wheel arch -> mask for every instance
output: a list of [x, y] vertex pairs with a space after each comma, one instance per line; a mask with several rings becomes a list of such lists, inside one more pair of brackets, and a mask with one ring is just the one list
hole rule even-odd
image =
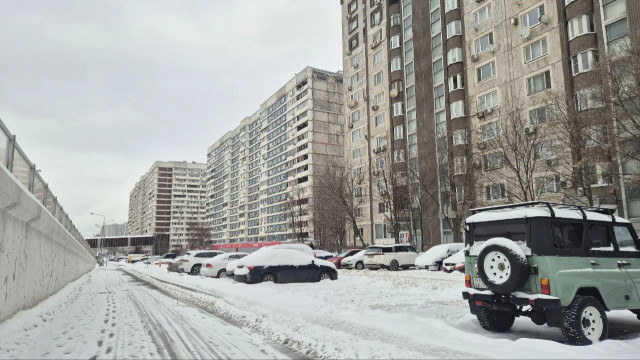
[[600, 302], [607, 312], [610, 310], [601, 294], [600, 293], [599, 289], [595, 287], [579, 287], [573, 297], [572, 300], [577, 296], [591, 296], [593, 297]]

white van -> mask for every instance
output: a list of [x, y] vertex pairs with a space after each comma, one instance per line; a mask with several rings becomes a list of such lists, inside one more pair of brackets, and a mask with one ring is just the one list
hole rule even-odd
[[369, 269], [373, 269], [386, 268], [392, 271], [395, 271], [404, 268], [414, 267], [414, 263], [418, 253], [416, 249], [412, 246], [404, 244], [394, 244], [392, 245], [374, 245], [367, 248], [364, 254], [364, 266]]

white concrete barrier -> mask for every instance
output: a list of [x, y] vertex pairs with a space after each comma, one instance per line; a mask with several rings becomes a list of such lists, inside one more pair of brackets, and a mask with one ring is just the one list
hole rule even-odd
[[32, 307], [89, 271], [95, 266], [95, 259], [46, 209], [4, 166], [0, 165], [0, 322], [10, 317], [17, 312]]

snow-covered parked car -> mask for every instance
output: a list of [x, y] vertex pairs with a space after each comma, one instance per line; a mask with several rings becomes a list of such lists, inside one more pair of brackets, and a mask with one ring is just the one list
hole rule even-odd
[[459, 251], [453, 255], [443, 260], [443, 271], [449, 273], [456, 271], [465, 272], [465, 260], [464, 249]]
[[335, 266], [326, 260], [318, 259], [310, 255], [303, 252], [291, 249], [280, 249], [273, 247], [261, 249], [261, 250], [249, 255], [242, 259], [242, 264], [238, 265], [234, 272], [234, 281], [249, 283], [268, 282], [284, 283], [303, 282], [312, 282], [324, 280], [336, 280], [338, 275]]
[[200, 270], [201, 275], [209, 277], [226, 278], [226, 267], [230, 261], [239, 260], [250, 254], [246, 253], [235, 252], [233, 253], [227, 253], [216, 256], [204, 262]]
[[326, 260], [327, 260], [330, 258], [334, 257], [334, 254], [330, 252], [323, 250], [314, 250], [314, 256], [319, 259]]
[[198, 275], [202, 266], [202, 263], [207, 260], [223, 253], [222, 251], [201, 250], [199, 251], [191, 251], [184, 257], [180, 260], [180, 264], [178, 267], [178, 272], [187, 272], [192, 275]]
[[394, 271], [398, 270], [401, 268], [405, 269], [415, 266], [414, 263], [418, 253], [416, 249], [410, 245], [396, 244], [391, 245], [380, 245], [370, 246], [366, 249], [363, 262], [365, 267], [369, 269], [376, 269], [385, 268]]
[[439, 271], [442, 266], [443, 260], [451, 256], [457, 252], [463, 249], [464, 245], [463, 243], [450, 243], [448, 244], [442, 244], [434, 246], [416, 258], [415, 263], [416, 268], [421, 269], [425, 269], [435, 271]]
[[364, 255], [366, 250], [361, 250], [355, 254], [351, 256], [348, 256], [342, 259], [340, 263], [340, 267], [345, 269], [349, 269], [354, 268], [358, 270], [363, 270], [364, 268]]
[[[271, 248], [276, 249], [287, 249], [299, 251], [309, 255], [315, 257], [314, 251], [308, 245], [302, 244], [280, 244], [261, 248], [254, 252], [254, 254], [260, 251]], [[229, 262], [226, 267], [226, 276], [230, 278], [234, 278], [234, 272], [237, 266], [243, 264], [244, 257], [243, 259], [234, 260]]]

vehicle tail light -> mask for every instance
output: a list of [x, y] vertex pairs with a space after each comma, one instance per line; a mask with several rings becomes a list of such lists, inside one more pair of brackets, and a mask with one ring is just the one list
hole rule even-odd
[[475, 302], [476, 306], [483, 306], [484, 304], [482, 300], [476, 300]]
[[208, 263], [206, 265], [207, 268], [212, 268], [212, 264]]
[[471, 278], [469, 274], [465, 274], [465, 285], [467, 288], [471, 288]]
[[254, 266], [248, 266], [249, 271], [250, 270], [252, 270], [256, 267]]
[[542, 293], [546, 295], [550, 295], [550, 290], [549, 279], [547, 278], [542, 278], [540, 281], [542, 292]]

